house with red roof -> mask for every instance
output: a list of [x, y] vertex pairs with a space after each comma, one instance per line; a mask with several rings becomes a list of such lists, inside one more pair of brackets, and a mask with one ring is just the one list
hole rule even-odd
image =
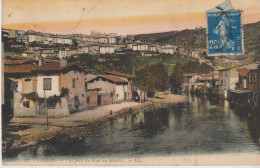
[[112, 76], [116, 76], [127, 81], [128, 81], [128, 88], [129, 92], [127, 96], [128, 101], [129, 100], [132, 100], [132, 95], [133, 85], [132, 81], [134, 77], [134, 75], [124, 73], [114, 72], [106, 72], [107, 75]]
[[99, 89], [98, 99], [97, 101], [98, 105], [104, 105], [108, 104], [119, 103], [124, 101], [128, 101], [132, 100], [131, 97], [131, 88], [129, 83], [133, 77], [132, 75], [120, 73], [114, 73], [108, 72], [110, 73], [105, 73], [108, 75], [101, 75], [94, 78], [88, 81], [87, 80], [86, 89]]
[[[86, 108], [85, 89], [85, 84], [84, 71], [80, 67], [73, 63], [68, 63], [61, 61], [44, 60], [44, 59], [37, 60], [37, 62], [34, 60], [27, 61], [23, 60], [18, 61], [17, 59], [13, 59], [13, 64], [11, 60], [5, 61], [4, 72], [5, 82], [5, 86], [7, 89], [5, 98], [9, 101], [14, 102], [11, 103], [14, 113], [14, 117], [37, 116], [45, 116], [47, 111], [49, 116], [54, 117], [60, 117], [64, 116], [69, 115], [69, 111], [77, 111]], [[60, 96], [62, 88], [66, 88], [70, 90], [66, 98], [61, 98], [61, 102], [59, 103], [51, 101], [47, 101], [47, 109], [45, 109], [44, 103], [40, 102], [34, 102], [31, 100], [23, 97], [23, 95], [27, 95], [31, 93], [36, 93], [41, 98], [49, 98], [55, 96]]]
[[251, 63], [246, 63], [238, 65], [225, 68], [217, 70], [219, 71], [219, 75], [220, 91], [219, 90], [220, 95], [223, 95], [226, 99], [227, 97], [227, 91], [230, 90], [235, 90], [236, 88], [237, 83], [239, 82], [239, 71], [238, 73], [237, 69], [255, 69], [260, 64], [258, 63], [255, 62]]
[[247, 78], [248, 80], [247, 76], [249, 71], [254, 70], [252, 69], [238, 69], [236, 70], [238, 73], [239, 77], [239, 81], [237, 82], [236, 89], [240, 90], [245, 89], [247, 89], [247, 80], [248, 82]]

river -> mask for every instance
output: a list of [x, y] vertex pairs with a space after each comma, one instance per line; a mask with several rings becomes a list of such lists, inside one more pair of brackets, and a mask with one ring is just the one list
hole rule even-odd
[[50, 140], [41, 142], [16, 151], [10, 151], [5, 154], [5, 158], [9, 158], [18, 159], [24, 156], [37, 157], [68, 156], [96, 157], [117, 156], [123, 157], [150, 156], [158, 155], [162, 156], [169, 155], [211, 154], [226, 153], [260, 153], [259, 141], [260, 135], [260, 118], [258, 113], [248, 111], [248, 109], [230, 105], [226, 100], [202, 97], [197, 97], [193, 95], [188, 95], [185, 103], [170, 104], [156, 107], [151, 110], [143, 110], [136, 113], [128, 114], [122, 114], [115, 119], [85, 127], [74, 128], [75, 134], [70, 132], [66, 133], [58, 134]]

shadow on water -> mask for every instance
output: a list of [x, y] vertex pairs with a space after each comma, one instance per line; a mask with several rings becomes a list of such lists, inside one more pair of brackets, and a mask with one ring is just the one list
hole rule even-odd
[[111, 119], [105, 122], [78, 128], [66, 128], [50, 140], [43, 141], [18, 151], [13, 150], [8, 152], [4, 157], [18, 157], [22, 155], [28, 155], [33, 157], [40, 156], [109, 156], [114, 155], [125, 156], [148, 155], [172, 155], [195, 154], [220, 153], [259, 152], [260, 122], [258, 114], [244, 109], [230, 106], [226, 100], [210, 97], [197, 97], [194, 95], [188, 95], [186, 103], [170, 104], [157, 108], [153, 107], [149, 110], [147, 109], [136, 112], [132, 112], [118, 115], [116, 119]]

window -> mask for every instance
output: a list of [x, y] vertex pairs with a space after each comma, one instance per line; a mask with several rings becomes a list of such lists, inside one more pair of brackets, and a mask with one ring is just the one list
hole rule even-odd
[[221, 85], [223, 85], [223, 80], [221, 80]]
[[85, 89], [88, 89], [88, 84], [89, 83], [85, 82]]
[[226, 76], [228, 76], [228, 71], [226, 69], [225, 73], [226, 71]]
[[75, 88], [75, 84], [76, 80], [74, 79], [72, 79], [72, 88]]
[[47, 108], [50, 109], [55, 109], [56, 103], [52, 101], [47, 101]]
[[51, 90], [51, 78], [44, 78], [43, 81], [43, 90]]
[[90, 97], [87, 97], [87, 104], [91, 103], [90, 102]]
[[24, 103], [23, 101], [23, 106], [27, 108], [30, 108], [30, 102], [29, 101], [25, 101]]

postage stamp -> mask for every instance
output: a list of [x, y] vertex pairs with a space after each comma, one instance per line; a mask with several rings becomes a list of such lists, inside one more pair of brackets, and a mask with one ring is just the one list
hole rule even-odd
[[242, 19], [241, 11], [229, 11], [225, 12], [208, 12], [207, 15], [207, 23], [208, 41], [207, 39], [208, 54], [209, 56], [230, 55], [239, 55], [243, 54], [243, 36], [242, 23], [241, 19]]

